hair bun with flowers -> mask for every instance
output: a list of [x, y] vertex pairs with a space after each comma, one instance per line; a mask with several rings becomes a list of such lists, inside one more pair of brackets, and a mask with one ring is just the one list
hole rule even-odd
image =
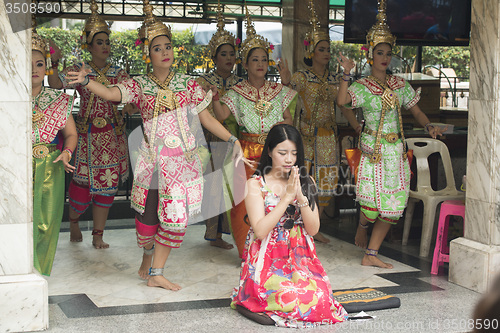
[[86, 21], [82, 32], [81, 41], [81, 45], [82, 49], [87, 48], [92, 41], [93, 37], [97, 34], [103, 32], [109, 35], [111, 32], [109, 26], [106, 21], [99, 16], [97, 11], [98, 7], [95, 0], [91, 0], [90, 8], [91, 12], [90, 17]]
[[[261, 48], [268, 52], [269, 55], [274, 49], [274, 45], [270, 44], [267, 39], [260, 35], [256, 33], [253, 22], [252, 22], [248, 11], [248, 7], [245, 5], [246, 13], [246, 38], [242, 44], [241, 51], [240, 53], [243, 63], [247, 63], [247, 58], [250, 51], [255, 48]], [[273, 60], [269, 60], [269, 65], [275, 65], [275, 62]]]
[[313, 55], [316, 45], [321, 41], [329, 41], [330, 39], [329, 35], [327, 30], [321, 28], [319, 20], [316, 13], [313, 0], [309, 0], [309, 7], [311, 16], [310, 21], [310, 30], [306, 34], [304, 41], [305, 51], [305, 58], [311, 59]]
[[386, 0], [378, 0], [378, 7], [377, 22], [371, 27], [366, 36], [367, 45], [365, 46], [367, 52], [366, 56], [369, 64], [373, 64], [373, 51], [376, 46], [381, 43], [385, 43], [389, 44], [392, 48], [395, 46], [396, 38], [391, 32], [389, 26], [387, 25], [386, 6]]

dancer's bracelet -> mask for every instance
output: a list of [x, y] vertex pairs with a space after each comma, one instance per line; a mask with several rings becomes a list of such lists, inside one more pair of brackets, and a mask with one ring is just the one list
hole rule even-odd
[[301, 204], [300, 202], [299, 204], [298, 202], [297, 207], [301, 208], [309, 206], [309, 203], [307, 199], [305, 202]]
[[87, 86], [89, 84], [90, 80], [88, 76], [86, 76], [84, 80], [81, 84], [83, 86]]
[[71, 160], [73, 152], [70, 148], [66, 148], [62, 151], [68, 154], [70, 160]]
[[235, 143], [238, 139], [233, 135], [231, 135], [227, 142], [232, 144], [233, 146]]

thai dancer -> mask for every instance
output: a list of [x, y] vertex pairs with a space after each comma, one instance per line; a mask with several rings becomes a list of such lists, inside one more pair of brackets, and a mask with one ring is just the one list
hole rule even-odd
[[[246, 180], [235, 180], [235, 183], [244, 185], [245, 181], [253, 174], [255, 166], [261, 157], [263, 145], [268, 132], [276, 123], [283, 123], [292, 124], [292, 116], [291, 112], [295, 107], [297, 92], [281, 84], [266, 80], [267, 69], [270, 63], [269, 55], [272, 51], [273, 47], [265, 38], [257, 34], [247, 10], [246, 18], [247, 22], [246, 31], [246, 38], [242, 45], [241, 52], [242, 63], [248, 74], [248, 79], [236, 84], [219, 100], [219, 95], [214, 95], [213, 107], [218, 120], [223, 121], [232, 114], [236, 119], [240, 130], [239, 135], [245, 157], [252, 161], [254, 166], [245, 165]], [[249, 225], [245, 218], [247, 212], [243, 201], [231, 209], [231, 224], [233, 236], [241, 258], [243, 253], [244, 243], [249, 229]]]
[[189, 216], [200, 212], [203, 190], [202, 167], [195, 141], [195, 137], [188, 123], [189, 112], [197, 115], [202, 125], [221, 139], [234, 145], [233, 156], [237, 162], [241, 159], [246, 162], [241, 153], [241, 147], [236, 137], [232, 136], [217, 119], [213, 118], [206, 108], [210, 104], [212, 93], [206, 94], [196, 81], [185, 75], [177, 73], [171, 68], [174, 58], [171, 29], [156, 18], [152, 13], [153, 7], [145, 0], [144, 5], [145, 20], [139, 31], [139, 42], [142, 46], [145, 61], [152, 64], [153, 70], [150, 74], [135, 77], [112, 86], [106, 87], [88, 78], [88, 70], [82, 69], [78, 72], [68, 72], [71, 83], [84, 83], [88, 89], [106, 100], [135, 104], [140, 111], [143, 122], [144, 134], [135, 168], [132, 192], [132, 206], [136, 211], [136, 229], [138, 246], [144, 249], [143, 260], [139, 270], [139, 275], [147, 280], [147, 286], [176, 290], [180, 290], [181, 286], [166, 279], [163, 274], [165, 264], [172, 248], [179, 248], [183, 240]]
[[[385, 268], [393, 268], [392, 264], [383, 262], [377, 257], [378, 251], [391, 226], [397, 223], [406, 207], [409, 194], [410, 174], [402, 122], [401, 105], [409, 110], [419, 124], [423, 125], [433, 139], [442, 134], [442, 128], [432, 126], [427, 117], [416, 104], [420, 98], [420, 88], [416, 91], [401, 77], [385, 74], [391, 60], [396, 38], [391, 33], [386, 21], [386, 0], [379, 0], [377, 21], [367, 33], [367, 59], [371, 67], [371, 75], [358, 80], [348, 87], [350, 73], [355, 63], [340, 54], [339, 62], [344, 70], [337, 101], [341, 105], [351, 108], [362, 108], [365, 123], [360, 139], [360, 147], [362, 154], [357, 173], [356, 196], [361, 206], [361, 215], [355, 238], [356, 245], [366, 249], [361, 265], [375, 266]], [[368, 243], [367, 230], [369, 223], [373, 223], [373, 230]], [[355, 121], [353, 127], [357, 129], [360, 125]]]
[[[93, 228], [92, 232], [93, 238], [92, 243], [96, 249], [108, 248], [109, 244], [103, 241], [103, 234], [110, 207], [112, 206], [120, 181], [125, 181], [129, 174], [127, 141], [125, 133], [125, 124], [123, 118], [117, 109], [117, 104], [104, 100], [89, 90], [82, 84], [69, 84], [67, 80], [67, 73], [73, 71], [79, 71], [81, 64], [75, 64], [64, 69], [61, 73], [49, 77], [49, 84], [54, 88], [75, 88], [80, 94], [80, 107], [76, 122], [78, 133], [78, 144], [75, 156], [75, 165], [76, 169], [69, 187], [69, 200], [70, 242], [82, 242], [82, 234], [79, 227], [79, 218], [92, 203]], [[85, 23], [82, 38], [82, 47], [88, 50], [92, 56], [92, 60], [84, 66], [91, 68], [89, 79], [104, 85], [115, 84], [129, 78], [128, 74], [122, 69], [107, 62], [110, 54], [110, 30], [107, 22], [98, 15], [96, 1], [92, 0], [90, 7], [92, 13]], [[52, 67], [56, 74], [60, 56], [60, 52], [56, 46], [55, 61]]]
[[[207, 170], [208, 175], [204, 190], [204, 198], [210, 197], [210, 200], [203, 200], [202, 213], [209, 216], [206, 219], [206, 226], [205, 239], [209, 241], [211, 245], [227, 249], [233, 248], [233, 245], [227, 242], [222, 239], [222, 234], [230, 234], [229, 220], [226, 212], [228, 204], [224, 200], [224, 189], [225, 183], [224, 176], [222, 172], [224, 159], [228, 146], [211, 133], [205, 130], [205, 138], [211, 153], [210, 166]], [[208, 50], [211, 58], [215, 65], [215, 69], [212, 71], [199, 77], [196, 81], [207, 91], [214, 87], [217, 89], [218, 96], [224, 96], [227, 91], [236, 84], [244, 80], [233, 73], [239, 41], [234, 35], [224, 29], [225, 24], [219, 2], [217, 21], [217, 31], [212, 37], [208, 45]], [[238, 130], [234, 116], [230, 115], [224, 122], [225, 127], [233, 134], [237, 136]], [[208, 108], [211, 115], [215, 117], [211, 103]]]
[[[77, 136], [75, 124], [71, 113], [73, 105], [73, 97], [60, 91], [43, 86], [45, 75], [50, 73], [51, 63], [49, 43], [39, 35], [33, 27], [32, 35], [32, 135], [33, 157], [33, 216], [34, 266], [39, 272], [45, 275], [50, 275], [57, 246], [64, 207], [65, 195], [65, 172], [73, 172], [76, 168], [69, 164], [76, 146]], [[33, 17], [33, 26], [36, 24]]]

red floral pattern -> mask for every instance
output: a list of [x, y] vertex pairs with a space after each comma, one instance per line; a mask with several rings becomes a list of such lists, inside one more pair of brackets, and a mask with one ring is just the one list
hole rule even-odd
[[[241, 305], [253, 312], [260, 313], [264, 312], [274, 320], [278, 326], [293, 327], [304, 327], [341, 322], [347, 319], [347, 314], [343, 307], [333, 298], [331, 286], [327, 275], [316, 254], [313, 238], [307, 232], [304, 227], [300, 215], [296, 220], [295, 226], [289, 230], [283, 228], [283, 224], [287, 218], [286, 213], [279, 221], [275, 227], [264, 240], [256, 239], [251, 227], [248, 234], [243, 255], [244, 261], [241, 268], [240, 283], [233, 294], [231, 306]], [[280, 199], [274, 194], [268, 190], [261, 177], [255, 177], [261, 184], [261, 189], [265, 197], [265, 211], [267, 215], [276, 206]]]
[[[117, 135], [113, 125], [109, 124], [102, 128], [98, 128], [89, 123], [87, 133], [78, 133], [78, 142], [75, 159], [75, 170], [73, 178], [78, 184], [89, 185], [91, 194], [115, 194], [120, 180], [124, 181], [129, 175], [127, 138], [125, 134]], [[60, 76], [64, 88], [73, 88], [77, 90], [80, 96], [80, 109], [77, 118], [83, 118], [87, 110], [91, 95], [90, 90], [83, 85], [68, 85], [65, 76], [70, 71], [80, 71], [80, 65], [74, 65], [64, 69]], [[95, 95], [93, 99], [88, 120], [94, 119], [98, 117], [115, 119], [114, 104]], [[116, 84], [130, 77], [124, 70], [112, 65], [106, 74], [109, 83]], [[95, 80], [98, 74], [93, 69], [89, 75], [90, 79]]]
[[43, 143], [50, 143], [54, 141], [59, 131], [63, 129], [66, 125], [67, 119], [71, 112], [73, 104], [73, 97], [66, 94], [58, 90], [42, 87], [40, 94], [33, 99], [32, 106], [32, 110], [40, 110], [44, 115], [43, 121], [38, 122], [32, 126], [32, 144]]
[[[152, 125], [156, 123], [156, 151], [158, 155], [155, 160], [150, 161], [149, 146], [143, 139], [141, 149], [134, 172], [134, 181], [132, 191], [132, 207], [140, 213], [144, 212], [147, 195], [155, 169], [155, 165], [158, 160], [159, 180], [159, 198], [158, 215], [163, 225], [172, 229], [183, 229], [187, 224], [188, 216], [199, 212], [201, 208], [201, 199], [203, 191], [202, 166], [198, 154], [194, 153], [192, 159], [186, 157], [183, 152], [191, 152], [196, 148], [194, 135], [190, 130], [187, 114], [189, 105], [193, 107], [198, 113], [207, 106], [209, 102], [203, 89], [190, 77], [176, 73], [170, 82], [168, 88], [173, 91], [181, 110], [181, 116], [177, 117], [177, 110], [167, 110], [163, 105], [158, 117], [153, 119], [154, 109], [159, 88], [157, 84], [146, 75], [123, 81], [117, 85], [122, 94], [122, 102], [136, 104], [140, 109], [146, 135], [150, 137]], [[168, 136], [182, 137], [182, 130], [186, 133], [187, 137], [183, 147], [169, 148], [163, 145], [163, 140]]]

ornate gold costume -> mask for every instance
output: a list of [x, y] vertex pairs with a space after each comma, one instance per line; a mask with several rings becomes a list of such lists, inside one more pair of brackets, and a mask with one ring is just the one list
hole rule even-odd
[[90, 17], [86, 20], [84, 28], [82, 32], [82, 48], [86, 48], [92, 41], [94, 36], [99, 33], [103, 32], [109, 35], [111, 32], [109, 26], [105, 20], [99, 16], [97, 11], [98, 7], [95, 0], [91, 0], [91, 4], [90, 7], [91, 13]]

